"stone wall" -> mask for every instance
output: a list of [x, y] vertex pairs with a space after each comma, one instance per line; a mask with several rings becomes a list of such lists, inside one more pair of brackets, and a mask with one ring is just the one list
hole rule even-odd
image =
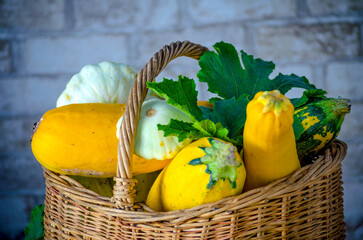
[[[22, 239], [22, 231], [30, 219], [30, 210], [44, 199], [44, 181], [41, 168], [32, 155], [29, 142], [33, 123], [40, 119], [44, 112], [55, 107], [56, 100], [73, 74], [77, 73], [85, 64], [94, 64], [106, 60], [127, 63], [141, 69], [151, 56], [164, 45], [173, 41], [188, 40], [204, 45], [212, 49], [212, 45], [221, 40], [234, 44], [238, 50], [243, 49], [248, 53], [276, 63], [276, 71], [287, 74], [294, 73], [305, 76], [318, 87], [326, 89], [330, 96], [339, 96], [352, 99], [352, 111], [346, 118], [339, 138], [348, 143], [349, 151], [343, 165], [344, 194], [348, 239], [363, 239], [363, 149], [363, 59], [362, 54], [363, 28], [363, 1], [359, 0], [239, 0], [188, 0], [184, 1], [170, 0], [143, 1], [139, 0], [108, 1], [90, 0], [38, 0], [34, 1], [16, 0], [2, 0], [0, 4], [0, 173], [0, 238]], [[195, 60], [180, 58], [172, 62], [161, 75], [174, 78], [180, 74], [195, 78], [198, 66]], [[207, 99], [207, 94], [200, 94], [200, 99]], [[200, 90], [205, 90], [205, 86], [199, 85]]]

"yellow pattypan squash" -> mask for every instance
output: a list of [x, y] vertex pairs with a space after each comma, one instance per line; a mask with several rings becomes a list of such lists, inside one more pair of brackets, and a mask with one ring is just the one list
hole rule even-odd
[[241, 193], [244, 185], [246, 173], [242, 160], [235, 146], [231, 144], [215, 138], [203, 138], [194, 142], [183, 148], [160, 174], [152, 186], [147, 198], [146, 203], [148, 206], [157, 211], [168, 211], [191, 208], [206, 203], [214, 202], [223, 198]]

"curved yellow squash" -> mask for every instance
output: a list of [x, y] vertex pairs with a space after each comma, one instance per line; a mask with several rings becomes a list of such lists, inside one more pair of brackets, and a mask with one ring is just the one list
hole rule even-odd
[[148, 206], [157, 211], [169, 211], [190, 208], [206, 203], [214, 202], [223, 198], [241, 193], [242, 191], [246, 175], [246, 171], [241, 158], [235, 147], [231, 144], [218, 139], [208, 138], [202, 138], [190, 144], [182, 149], [175, 157], [165, 169], [161, 172], [151, 188], [146, 201]]
[[283, 95], [277, 90], [257, 93], [247, 106], [247, 116], [244, 128], [243, 139], [243, 156], [247, 174], [244, 190], [245, 191], [266, 185], [278, 179], [288, 175], [300, 168], [300, 163], [298, 158], [293, 128], [293, 118], [294, 108], [289, 99]]
[[[117, 148], [118, 140], [116, 136], [116, 123], [123, 114], [125, 109], [125, 104], [86, 103], [88, 104], [72, 104], [53, 109], [45, 113], [41, 119], [33, 136], [31, 145], [34, 156], [44, 167], [55, 172], [63, 174], [85, 176], [111, 177], [115, 176], [117, 167]], [[159, 170], [165, 167], [170, 161], [170, 159], [162, 160], [149, 159], [149, 160], [133, 155], [133, 174], [147, 173]]]

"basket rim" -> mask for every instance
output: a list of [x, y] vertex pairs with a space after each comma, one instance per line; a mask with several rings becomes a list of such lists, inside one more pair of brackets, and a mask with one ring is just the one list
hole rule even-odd
[[[215, 202], [203, 204], [192, 208], [165, 212], [155, 212], [144, 204], [135, 203], [135, 206], [138, 206], [137, 211], [130, 211], [116, 207], [113, 197], [103, 197], [85, 188], [66, 175], [55, 173], [43, 167], [47, 185], [52, 189], [53, 193], [62, 195], [62, 198], [73, 201], [75, 205], [81, 206], [85, 206], [111, 216], [116, 216], [120, 218], [124, 221], [143, 222], [168, 221], [173, 224], [179, 224], [188, 220], [196, 216], [202, 216], [207, 218], [223, 211], [233, 211], [234, 209], [249, 205], [262, 200], [269, 200], [293, 190], [298, 186], [323, 175], [327, 175], [339, 167], [347, 152], [347, 144], [340, 140], [336, 139], [325, 151], [323, 155], [318, 156], [314, 162], [301, 168], [289, 176], [279, 179], [263, 187], [258, 188], [233, 196], [225, 198]], [[240, 200], [244, 200], [244, 204], [240, 204]], [[75, 196], [78, 200], [71, 198]], [[63, 190], [63, 193], [57, 189]], [[82, 209], [86, 211], [92, 210]]]

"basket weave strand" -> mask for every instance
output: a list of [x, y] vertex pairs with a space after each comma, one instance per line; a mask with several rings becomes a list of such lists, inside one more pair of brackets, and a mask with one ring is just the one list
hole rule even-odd
[[317, 157], [312, 164], [305, 166], [289, 176], [278, 180], [264, 187], [252, 190], [239, 195], [223, 199], [217, 202], [202, 205], [189, 209], [167, 212], [155, 212], [143, 204], [133, 202], [134, 191], [130, 161], [127, 157], [132, 155], [134, 132], [135, 134], [137, 122], [132, 116], [138, 116], [141, 104], [146, 94], [146, 81], [152, 81], [163, 70], [167, 63], [176, 57], [184, 55], [197, 59], [206, 48], [187, 42], [178, 42], [166, 46], [153, 57], [139, 74], [128, 100], [129, 116], [123, 122], [125, 130], [121, 130], [122, 137], [119, 142], [119, 158], [114, 196], [110, 198], [101, 196], [85, 188], [68, 176], [58, 174], [43, 168], [46, 184], [44, 225], [45, 229], [45, 239], [185, 239], [345, 239], [343, 203], [343, 197], [341, 162], [346, 155], [347, 145], [337, 139], [322, 155]]

